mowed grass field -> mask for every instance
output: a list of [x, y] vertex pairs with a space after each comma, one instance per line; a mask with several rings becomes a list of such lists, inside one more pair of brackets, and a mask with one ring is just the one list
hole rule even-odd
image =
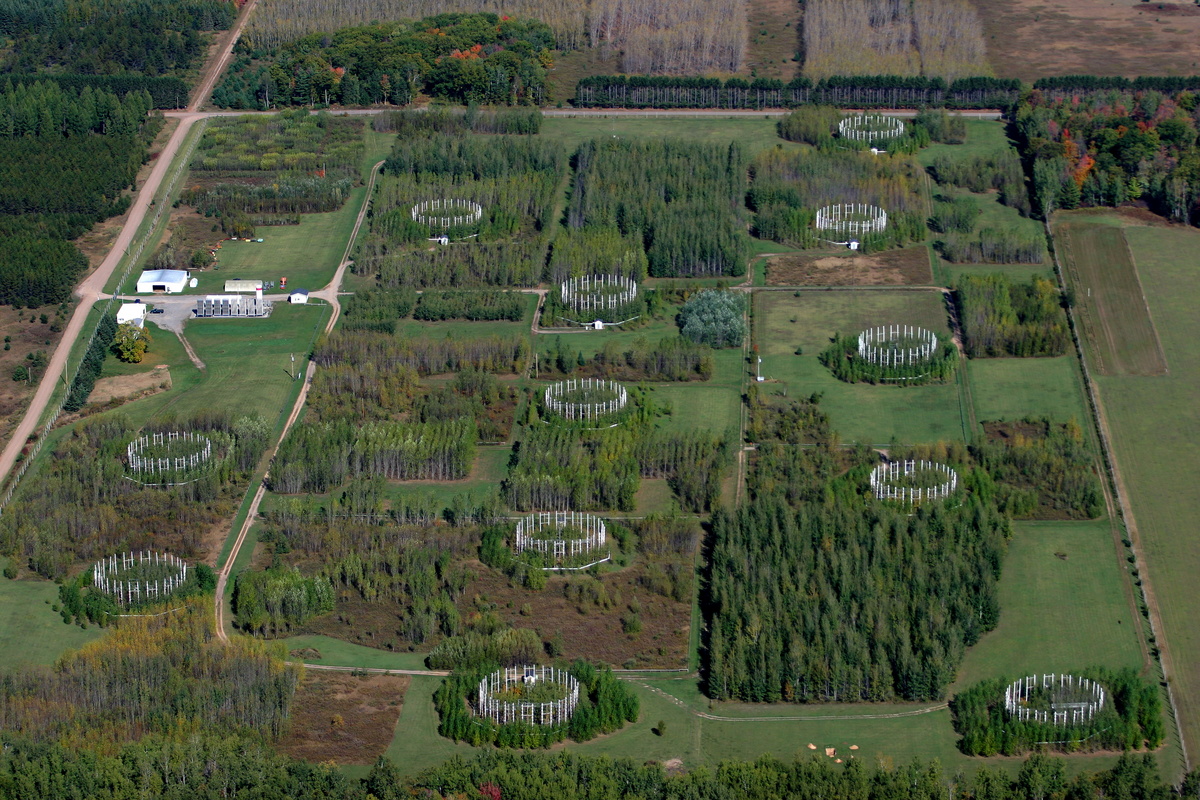
[[1084, 326], [1091, 362], [1100, 373], [1106, 375], [1158, 375], [1166, 372], [1168, 366], [1123, 229], [1117, 226], [1089, 224], [1082, 218], [1059, 216], [1054, 230], [1060, 260], [1075, 294], [1077, 314]]
[[831, 417], [833, 426], [845, 443], [862, 442], [885, 446], [894, 439], [904, 444], [964, 439], [964, 415], [955, 383], [911, 387], [845, 383], [836, 379], [817, 359], [835, 333], [854, 335], [868, 327], [886, 324], [910, 324], [922, 326], [944, 337], [949, 335], [944, 296], [937, 291], [904, 291], [862, 290], [858, 291], [773, 291], [756, 293], [754, 325], [765, 381], [760, 388], [767, 393], [799, 397], [822, 393], [822, 407]]
[[[1200, 597], [1195, 590], [1196, 575], [1200, 575], [1200, 547], [1196, 546], [1197, 511], [1195, 486], [1200, 485], [1200, 412], [1196, 411], [1200, 388], [1200, 353], [1195, 344], [1200, 335], [1200, 231], [1177, 226], [1142, 226], [1114, 215], [1105, 221], [1122, 224], [1139, 272], [1151, 313], [1160, 334], [1170, 373], [1158, 376], [1114, 375], [1096, 378], [1118, 468], [1132, 506], [1137, 541], [1145, 561], [1144, 568], [1160, 612], [1166, 641], [1167, 665], [1188, 752], [1200, 753], [1200, 625]], [[1121, 281], [1121, 276], [1105, 270], [1101, 274]]]
[[23, 665], [51, 665], [65, 650], [78, 648], [100, 636], [103, 630], [93, 625], [85, 629], [75, 624], [65, 624], [59, 614], [52, 610], [51, 605], [58, 602], [58, 584], [38, 579], [0, 580], [0, 670], [8, 671]]
[[969, 360], [967, 367], [976, 416], [980, 422], [1002, 420], [1016, 421], [1029, 417], [1045, 417], [1058, 422], [1074, 420], [1086, 429], [1090, 427], [1082, 380], [1076, 358], [1073, 354], [1054, 358], [997, 358]]

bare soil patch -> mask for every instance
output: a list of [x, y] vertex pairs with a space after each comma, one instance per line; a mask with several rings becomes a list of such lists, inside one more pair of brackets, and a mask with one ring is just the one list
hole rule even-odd
[[928, 251], [923, 245], [874, 254], [787, 254], [771, 256], [767, 259], [766, 276], [767, 284], [773, 286], [856, 286], [927, 285], [933, 283]]
[[1014, 422], [988, 421], [982, 423], [986, 438], [990, 441], [1003, 442], [1014, 440], [1019, 437], [1027, 439], [1039, 439], [1044, 438], [1046, 433], [1044, 425], [1021, 421]]
[[170, 369], [164, 365], [142, 373], [104, 378], [97, 381], [89, 399], [91, 403], [102, 404], [117, 399], [129, 398], [147, 393], [168, 389], [171, 385]]
[[369, 765], [385, 752], [393, 737], [405, 694], [411, 681], [410, 676], [373, 675], [359, 677], [351, 674], [308, 670], [293, 700], [289, 732], [277, 748], [287, 755], [315, 762], [333, 761], [341, 765]]
[[1031, 81], [1039, 77], [1076, 74], [1137, 76], [1142, 75], [1194, 75], [1200, 63], [1200, 7], [1183, 3], [1132, 2], [1128, 0], [1063, 0], [1052, 4], [1039, 0], [975, 0], [977, 9], [983, 21], [989, 59], [997, 75]]

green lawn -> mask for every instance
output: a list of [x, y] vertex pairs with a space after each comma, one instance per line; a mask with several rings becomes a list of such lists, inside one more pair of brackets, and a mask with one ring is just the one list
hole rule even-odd
[[855, 291], [777, 291], [757, 293], [755, 322], [766, 392], [802, 396], [821, 392], [823, 407], [845, 443], [860, 441], [884, 446], [894, 438], [903, 444], [964, 439], [964, 422], [958, 391], [954, 384], [907, 387], [845, 383], [836, 379], [817, 359], [835, 333], [855, 334], [867, 327], [892, 323], [921, 325], [945, 337], [949, 331], [943, 296], [935, 291]]
[[968, 361], [968, 372], [978, 421], [1011, 420], [1044, 416], [1062, 423], [1072, 419], [1087, 428], [1089, 417], [1076, 355], [1068, 355], [1055, 358], [1008, 358], [974, 359]]
[[86, 630], [75, 624], [65, 624], [60, 615], [52, 610], [51, 605], [58, 602], [58, 585], [49, 581], [31, 578], [16, 580], [0, 579], [0, 670], [8, 671], [25, 664], [50, 665], [66, 650], [78, 648], [100, 636], [102, 629], [90, 625]]
[[424, 662], [425, 653], [393, 653], [347, 642], [323, 635], [303, 635], [290, 637], [280, 640], [290, 651], [313, 649], [320, 653], [320, 657], [305, 656], [303, 660], [308, 663], [328, 665], [370, 668], [418, 670], [426, 669]]
[[967, 653], [955, 690], [986, 678], [1075, 670], [1084, 666], [1126, 667], [1141, 668], [1143, 661], [1138, 634], [1139, 622], [1125, 594], [1124, 561], [1119, 559], [1108, 520], [1081, 522], [1016, 522], [1000, 585], [1001, 618], [998, 626]]

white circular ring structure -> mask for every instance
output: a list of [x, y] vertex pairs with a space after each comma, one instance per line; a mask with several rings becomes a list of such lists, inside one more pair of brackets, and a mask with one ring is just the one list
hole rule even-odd
[[883, 367], [895, 367], [920, 365], [932, 359], [937, 350], [938, 342], [936, 334], [921, 327], [906, 325], [891, 325], [872, 328], [862, 332], [858, 338], [858, 356], [868, 363]]
[[[956, 491], [958, 482], [957, 472], [947, 465], [923, 460], [909, 460], [884, 463], [873, 469], [869, 479], [871, 489], [877, 499], [896, 501], [911, 505], [918, 505], [925, 501], [944, 499]], [[902, 479], [918, 471], [931, 471], [939, 474], [940, 482], [932, 486], [916, 487], [902, 485]]]
[[[128, 467], [131, 471], [141, 474], [157, 474], [195, 470], [208, 462], [212, 455], [212, 442], [208, 437], [192, 432], [162, 432], [144, 435], [130, 442], [127, 448]], [[187, 442], [195, 446], [186, 449], [193, 451], [179, 456], [170, 455], [160, 457], [143, 455], [146, 449], [152, 447], [171, 447], [176, 442], [180, 448]]]
[[562, 304], [577, 312], [608, 311], [615, 310], [631, 303], [636, 299], [638, 290], [637, 283], [630, 278], [616, 275], [593, 275], [570, 278], [562, 283], [560, 289]]
[[[500, 724], [519, 722], [536, 725], [550, 726], [566, 723], [575, 711], [579, 697], [579, 684], [576, 678], [565, 670], [544, 666], [523, 666], [498, 670], [483, 678], [479, 684], [477, 714]], [[497, 699], [497, 694], [521, 687], [533, 686], [541, 682], [557, 683], [564, 687], [565, 693], [561, 699], [546, 702]]]
[[544, 400], [546, 409], [565, 419], [573, 421], [597, 421], [618, 413], [626, 407], [628, 400], [627, 390], [624, 386], [614, 381], [601, 379], [584, 378], [582, 379], [570, 379], [550, 385], [545, 389]]
[[885, 231], [887, 224], [887, 212], [877, 206], [860, 203], [848, 203], [846, 204], [835, 204], [823, 207], [817, 211], [815, 226], [817, 230], [828, 231], [856, 236]]
[[899, 137], [905, 133], [905, 124], [898, 118], [880, 114], [860, 114], [844, 118], [839, 122], [838, 131], [841, 138], [857, 141], [875, 141]]
[[483, 212], [481, 204], [472, 201], [457, 199], [438, 199], [419, 202], [410, 210], [413, 221], [432, 227], [444, 229], [480, 223]]
[[[1022, 721], [1030, 721], [1057, 726], [1075, 725], [1089, 722], [1106, 706], [1106, 691], [1102, 685], [1091, 679], [1065, 674], [1042, 674], [1020, 678], [1005, 689], [1005, 710], [1009, 716]], [[1033, 705], [1029, 704], [1032, 696]]]
[[[566, 559], [591, 553], [603, 547], [606, 541], [606, 528], [604, 522], [595, 515], [572, 511], [536, 513], [522, 519], [517, 523], [515, 545], [516, 552], [537, 552], [550, 557], [560, 563]], [[580, 536], [567, 537], [561, 534], [568, 529], [579, 532]]]
[[[93, 564], [93, 585], [99, 590], [114, 597], [119, 604], [128, 605], [162, 598], [168, 596], [186, 582], [188, 571], [186, 562], [174, 555], [152, 551], [143, 551], [114, 555]], [[160, 577], [150, 579], [125, 577], [127, 572], [139, 568], [159, 568]]]

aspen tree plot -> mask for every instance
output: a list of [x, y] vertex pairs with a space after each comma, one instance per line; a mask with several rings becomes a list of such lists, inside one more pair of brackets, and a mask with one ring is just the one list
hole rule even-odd
[[171, 431], [146, 434], [130, 442], [126, 450], [127, 469], [131, 474], [131, 479], [147, 485], [169, 486], [190, 481], [212, 462], [212, 442], [210, 438], [190, 431]]
[[432, 199], [419, 202], [411, 208], [411, 219], [419, 224], [426, 225], [433, 231], [471, 226], [479, 223], [483, 215], [483, 205], [473, 201], [460, 199]]
[[1065, 674], [1044, 674], [1023, 677], [1010, 684], [1005, 691], [1005, 710], [1009, 716], [1020, 721], [1030, 721], [1058, 726], [1077, 725], [1089, 722], [1106, 707], [1106, 689], [1098, 682], [1092, 679]]
[[859, 237], [874, 233], [881, 233], [887, 228], [888, 218], [886, 211], [876, 206], [860, 203], [845, 203], [822, 207], [816, 212], [815, 225], [818, 232]]
[[943, 341], [933, 332], [917, 326], [896, 324], [874, 327], [862, 332], [856, 337], [837, 335], [830, 346], [820, 356], [821, 361], [839, 378], [848, 382], [893, 383], [900, 385], [912, 385], [945, 380], [952, 374], [958, 359], [957, 349], [952, 341]]
[[638, 284], [631, 278], [618, 275], [602, 275], [576, 276], [563, 281], [560, 287], [560, 298], [563, 305], [582, 319], [588, 321], [595, 319], [607, 322], [616, 322], [633, 308], [638, 296]]

